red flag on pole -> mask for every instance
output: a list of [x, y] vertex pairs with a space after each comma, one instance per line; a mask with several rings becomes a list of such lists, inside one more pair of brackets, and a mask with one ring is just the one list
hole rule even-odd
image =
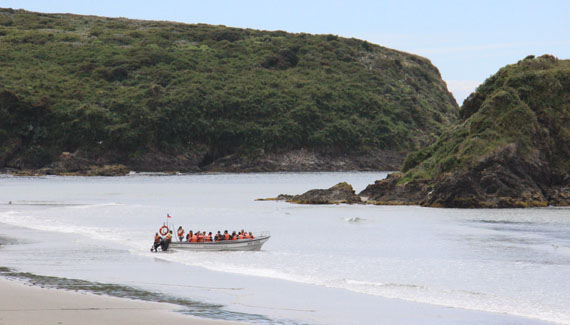
[[167, 218], [171, 218], [172, 217], [168, 214], [167, 213]]

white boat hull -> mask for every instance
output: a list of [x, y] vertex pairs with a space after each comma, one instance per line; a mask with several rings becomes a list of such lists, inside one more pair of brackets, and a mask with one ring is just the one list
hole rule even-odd
[[181, 250], [204, 251], [259, 251], [264, 243], [269, 240], [270, 236], [261, 236], [254, 239], [231, 240], [227, 240], [215, 242], [209, 242], [193, 243], [182, 241], [184, 242], [171, 242], [169, 249]]

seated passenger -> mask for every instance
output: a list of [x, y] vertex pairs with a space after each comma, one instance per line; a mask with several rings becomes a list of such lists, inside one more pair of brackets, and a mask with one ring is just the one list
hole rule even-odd
[[195, 243], [198, 242], [198, 238], [197, 234], [193, 234], [193, 236], [192, 236], [190, 241], [191, 243]]
[[232, 240], [237, 240], [237, 235], [235, 231], [232, 233]]
[[191, 229], [188, 233], [187, 237], [187, 241], [190, 242], [191, 242], [192, 236], [194, 235], [192, 230]]
[[238, 236], [239, 241], [240, 240], [244, 239], [244, 236], [241, 232]]
[[230, 240], [230, 236], [227, 230], [225, 230], [223, 240]]
[[205, 237], [205, 241], [207, 242], [211, 242], [212, 240], [212, 234], [210, 231], [209, 234]]
[[252, 233], [253, 232], [249, 232], [249, 235], [251, 239], [254, 239], [254, 237]]
[[244, 238], [246, 239], [250, 239], [250, 234], [249, 233], [245, 233]]

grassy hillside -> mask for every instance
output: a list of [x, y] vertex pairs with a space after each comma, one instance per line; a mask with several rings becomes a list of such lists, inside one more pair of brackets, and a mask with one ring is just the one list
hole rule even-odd
[[426, 59], [359, 40], [327, 35], [292, 34], [280, 31], [271, 32], [206, 25], [36, 13], [0, 8], [0, 167], [31, 168], [42, 167], [57, 159], [64, 152], [79, 153], [83, 156], [115, 163], [128, 163], [151, 151], [170, 157], [198, 155], [199, 164], [204, 165], [231, 154], [250, 158], [268, 152], [284, 152], [297, 149], [358, 155], [372, 150], [413, 150], [429, 143], [457, 117], [457, 107], [435, 67]]
[[424, 200], [424, 204], [450, 206], [518, 206], [555, 204], [570, 205], [570, 60], [560, 60], [548, 54], [537, 58], [530, 56], [514, 64], [504, 67], [478, 87], [476, 91], [467, 98], [460, 111], [460, 119], [433, 144], [408, 156], [403, 165], [404, 175], [397, 181], [401, 185], [412, 185], [417, 189], [420, 182], [428, 185], [422, 189], [430, 193]]

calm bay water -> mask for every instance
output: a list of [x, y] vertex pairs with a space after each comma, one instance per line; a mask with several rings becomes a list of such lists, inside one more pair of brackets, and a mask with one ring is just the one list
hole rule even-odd
[[[327, 188], [341, 181], [349, 181], [358, 192], [374, 180], [386, 177], [386, 173], [276, 173], [272, 174], [228, 174], [161, 176], [141, 175], [108, 178], [58, 177], [18, 178], [5, 176], [0, 178], [0, 235], [13, 243], [0, 248], [0, 265], [24, 272], [125, 285], [221, 306], [228, 314], [202, 312], [201, 316], [234, 319], [231, 312], [255, 315], [249, 321], [277, 321], [297, 323], [331, 323], [372, 322], [387, 315], [374, 307], [387, 303], [386, 298], [423, 305], [453, 307], [476, 322], [479, 314], [468, 314], [475, 311], [527, 317], [515, 320], [530, 323], [544, 321], [570, 323], [570, 208], [479, 210], [437, 209], [433, 208], [347, 205], [327, 206], [292, 205], [282, 202], [254, 200], [283, 193], [296, 194], [314, 188]], [[154, 234], [166, 219], [168, 212], [175, 227], [181, 225], [187, 230], [225, 230], [270, 231], [272, 237], [260, 252], [176, 252], [155, 254], [149, 251]], [[439, 323], [441, 319], [408, 319], [410, 323]], [[502, 322], [501, 315], [493, 321]]]

